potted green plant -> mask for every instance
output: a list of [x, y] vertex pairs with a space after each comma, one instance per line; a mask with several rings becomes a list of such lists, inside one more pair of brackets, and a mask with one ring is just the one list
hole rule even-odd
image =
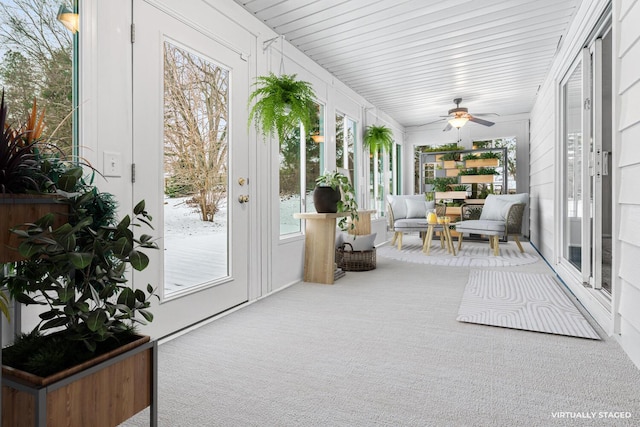
[[[28, 191], [45, 190], [56, 197], [54, 207], [37, 219], [21, 218], [20, 226], [12, 215], [10, 233], [18, 237], [19, 244], [11, 250], [21, 255], [8, 274], [0, 273], [0, 288], [6, 287], [16, 303], [46, 307], [40, 313], [40, 322], [32, 332], [19, 337], [13, 345], [4, 349], [3, 386], [14, 390], [10, 393], [3, 393], [4, 421], [10, 425], [34, 425], [44, 408], [53, 408], [58, 420], [47, 422], [74, 425], [98, 425], [88, 417], [95, 416], [95, 401], [107, 405], [108, 423], [117, 425], [151, 404], [156, 343], [135, 333], [134, 325], [153, 320], [149, 309], [153, 288], [133, 290], [127, 281], [127, 267], [142, 271], [150, 262], [142, 249], [156, 249], [156, 245], [148, 234], [135, 235], [133, 229], [143, 225], [151, 226], [151, 218], [145, 210], [144, 201], [135, 206], [132, 218], [128, 215], [118, 222], [115, 218], [116, 202], [110, 194], [100, 192], [83, 178], [84, 168], [76, 163], [65, 161], [54, 155], [44, 155], [35, 148], [39, 138], [28, 140], [24, 132], [13, 130], [4, 134], [2, 141], [21, 153], [20, 164], [12, 181], [25, 184], [11, 187], [13, 192], [26, 186]], [[114, 400], [123, 394], [138, 394], [143, 398], [122, 405]], [[29, 403], [29, 396], [43, 396], [47, 401], [44, 405]], [[96, 383], [100, 375], [109, 377], [109, 384]], [[19, 151], [26, 146], [32, 147], [32, 151]], [[12, 203], [8, 212], [13, 213], [16, 207]]]
[[17, 247], [17, 237], [9, 231], [9, 228], [19, 223], [35, 220], [48, 212], [55, 211], [65, 212], [66, 206], [57, 203], [55, 192], [55, 184], [51, 181], [46, 169], [47, 163], [42, 161], [44, 148], [52, 148], [51, 144], [43, 144], [40, 139], [44, 126], [44, 112], [38, 114], [36, 101], [34, 100], [31, 112], [25, 123], [17, 127], [10, 126], [6, 121], [8, 111], [3, 92], [0, 106], [0, 263], [5, 263], [17, 261], [21, 259], [17, 251], [10, 249]]
[[[136, 236], [131, 228], [145, 224], [150, 227], [151, 218], [145, 210], [144, 200], [135, 206], [132, 217], [127, 215], [120, 222], [114, 219], [115, 205], [109, 193], [101, 193], [93, 186], [78, 183], [82, 174], [82, 167], [71, 167], [59, 177], [58, 190], [63, 202], [70, 206], [68, 221], [58, 228], [52, 228], [54, 213], [49, 213], [35, 222], [13, 230], [22, 240], [17, 250], [26, 260], [16, 263], [13, 274], [0, 277], [0, 286], [5, 286], [18, 303], [46, 307], [40, 315], [41, 322], [30, 333], [20, 336], [13, 345], [4, 349], [3, 383], [8, 386], [15, 382], [28, 383], [35, 390], [52, 387], [61, 381], [83, 381], [85, 369], [118, 354], [122, 359], [128, 350], [132, 357], [140, 357], [138, 347], [149, 343], [149, 337], [136, 335], [134, 325], [152, 320], [153, 316], [148, 310], [153, 291], [149, 284], [146, 291], [131, 288], [126, 277], [128, 266], [139, 271], [147, 267], [149, 259], [141, 249], [156, 249], [156, 245], [148, 234]], [[109, 414], [118, 424], [148, 406], [148, 403], [132, 412], [130, 405], [113, 405], [126, 407], [125, 413]], [[81, 395], [66, 404], [75, 407], [64, 414], [80, 413], [87, 403]], [[5, 419], [31, 418], [37, 415], [5, 412]], [[146, 379], [152, 368], [144, 368], [139, 374]], [[5, 399], [17, 399], [17, 393], [3, 395]], [[146, 364], [153, 363], [154, 358], [149, 354], [145, 356]], [[147, 378], [147, 389], [140, 392], [149, 394], [151, 378]], [[89, 399], [94, 399], [93, 391], [86, 391]], [[120, 368], [109, 367], [115, 376]], [[127, 360], [122, 363], [141, 363]], [[106, 389], [95, 392], [107, 393]], [[16, 411], [23, 409], [17, 404]]]
[[393, 146], [394, 141], [393, 137], [393, 133], [391, 129], [383, 125], [372, 125], [367, 127], [364, 134], [363, 143], [365, 149], [369, 149], [370, 154], [371, 153], [382, 151], [383, 152], [390, 152]]
[[318, 213], [327, 212], [331, 213], [340, 212], [349, 212], [349, 225], [347, 225], [348, 218], [344, 217], [340, 219], [339, 224], [340, 228], [344, 230], [355, 228], [355, 222], [358, 218], [358, 207], [355, 195], [355, 191], [348, 177], [337, 171], [327, 171], [316, 179], [316, 183], [317, 187], [314, 191], [314, 204]]
[[254, 102], [249, 114], [248, 125], [254, 122], [257, 130], [265, 137], [274, 136], [281, 138], [289, 131], [302, 123], [306, 129], [310, 131], [312, 127], [311, 117], [314, 112], [314, 100], [316, 96], [310, 83], [296, 79], [296, 74], [277, 76], [271, 72], [268, 76], [258, 76], [255, 84], [256, 88], [249, 96], [249, 105]]

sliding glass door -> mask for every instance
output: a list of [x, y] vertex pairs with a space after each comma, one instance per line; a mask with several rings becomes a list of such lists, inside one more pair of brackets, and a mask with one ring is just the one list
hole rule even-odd
[[561, 264], [586, 286], [597, 291], [608, 300], [611, 292], [611, 276], [612, 182], [609, 174], [612, 145], [611, 90], [611, 28], [604, 25], [598, 36], [582, 52], [561, 82], [562, 116], [562, 190], [563, 212], [562, 219]]

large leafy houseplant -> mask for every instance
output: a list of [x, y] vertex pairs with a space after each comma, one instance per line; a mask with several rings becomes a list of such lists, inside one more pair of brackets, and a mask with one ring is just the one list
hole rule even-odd
[[393, 137], [393, 133], [391, 129], [383, 125], [373, 125], [366, 128], [363, 140], [364, 147], [369, 149], [369, 153], [380, 152], [378, 151], [388, 152], [392, 149], [394, 140]]
[[268, 76], [258, 76], [255, 84], [256, 88], [250, 95], [248, 104], [255, 103], [250, 109], [248, 124], [254, 122], [257, 129], [264, 137], [275, 136], [282, 138], [290, 131], [302, 123], [307, 131], [311, 131], [312, 125], [311, 117], [315, 110], [314, 101], [316, 96], [310, 83], [296, 79], [296, 74], [277, 76], [271, 72]]
[[[131, 228], [145, 224], [151, 228], [150, 219], [142, 202], [135, 207], [133, 217], [127, 216], [120, 221], [115, 220], [116, 205], [112, 195], [101, 192], [83, 178], [84, 170], [80, 164], [62, 159], [55, 145], [39, 140], [44, 126], [43, 114], [37, 115], [35, 102], [30, 116], [23, 126], [13, 128], [6, 124], [6, 108], [3, 95], [0, 111], [0, 123], [3, 127], [0, 142], [0, 188], [11, 193], [6, 197], [15, 198], [21, 193], [30, 193], [26, 198], [31, 199], [43, 193], [55, 197], [55, 208], [38, 219], [28, 220], [24, 225], [11, 224], [11, 234], [18, 236], [19, 247], [11, 251], [20, 255], [8, 274], [0, 273], [0, 287], [5, 287], [16, 301], [23, 304], [36, 304], [48, 307], [40, 315], [40, 322], [33, 331], [5, 350], [5, 363], [39, 375], [45, 375], [91, 357], [97, 352], [118, 346], [118, 341], [130, 339], [133, 323], [153, 320], [149, 310], [152, 289], [134, 291], [127, 285], [126, 270], [128, 266], [138, 270], [145, 269], [150, 259], [139, 249], [158, 247], [146, 233], [136, 238]], [[5, 312], [7, 301], [0, 296], [0, 309]], [[14, 201], [4, 205], [11, 209], [16, 209]]]
[[326, 171], [316, 179], [316, 185], [321, 186], [330, 187], [334, 190], [340, 192], [341, 196], [337, 203], [337, 212], [348, 212], [349, 214], [350, 223], [347, 225], [348, 219], [346, 217], [341, 218], [338, 224], [342, 230], [355, 229], [355, 222], [358, 218], [358, 207], [355, 194], [355, 191], [348, 177], [337, 171]]
[[47, 308], [40, 314], [40, 322], [31, 333], [24, 336], [4, 351], [5, 364], [39, 375], [45, 376], [89, 359], [99, 352], [109, 350], [133, 338], [133, 324], [152, 320], [153, 316], [148, 310], [153, 290], [149, 284], [146, 292], [139, 289], [134, 291], [127, 283], [126, 271], [128, 266], [140, 271], [147, 267], [149, 259], [141, 249], [154, 249], [158, 247], [146, 233], [136, 237], [131, 228], [150, 224], [151, 218], [145, 210], [144, 201], [135, 206], [132, 217], [127, 215], [120, 221], [115, 220], [115, 203], [111, 194], [98, 192], [97, 188], [84, 182], [82, 166], [49, 162], [47, 169], [55, 178], [60, 202], [69, 205], [69, 217], [60, 227], [53, 227], [54, 214], [50, 213], [33, 222], [11, 230], [22, 239], [17, 251], [26, 259], [16, 263], [13, 274], [0, 277], [0, 285], [6, 287], [17, 302], [28, 305], [36, 304]]

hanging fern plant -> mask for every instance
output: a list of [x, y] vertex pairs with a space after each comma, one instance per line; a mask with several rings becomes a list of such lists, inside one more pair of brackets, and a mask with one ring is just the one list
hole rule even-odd
[[373, 125], [366, 128], [364, 136], [364, 147], [369, 149], [370, 153], [373, 153], [381, 150], [385, 152], [390, 152], [393, 146], [394, 140], [392, 130], [383, 125]]
[[249, 106], [255, 100], [255, 104], [251, 107], [248, 121], [249, 127], [254, 120], [256, 128], [265, 138], [269, 136], [277, 136], [281, 139], [287, 133], [302, 123], [307, 131], [311, 129], [311, 118], [315, 108], [314, 104], [315, 94], [310, 83], [304, 81], [296, 80], [296, 74], [277, 76], [271, 73], [267, 76], [258, 76], [255, 84], [256, 88], [249, 97]]

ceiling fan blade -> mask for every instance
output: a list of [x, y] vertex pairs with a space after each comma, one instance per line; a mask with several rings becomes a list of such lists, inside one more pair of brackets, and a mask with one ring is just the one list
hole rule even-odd
[[443, 129], [443, 133], [444, 132], [448, 131], [452, 129], [452, 127], [450, 123], [447, 123], [446, 127]]
[[499, 116], [499, 114], [497, 113], [475, 113], [472, 115], [477, 116]]
[[470, 121], [486, 126], [492, 126], [496, 123], [493, 122], [477, 118], [472, 116], [473, 117], [469, 117], [469, 121]]

